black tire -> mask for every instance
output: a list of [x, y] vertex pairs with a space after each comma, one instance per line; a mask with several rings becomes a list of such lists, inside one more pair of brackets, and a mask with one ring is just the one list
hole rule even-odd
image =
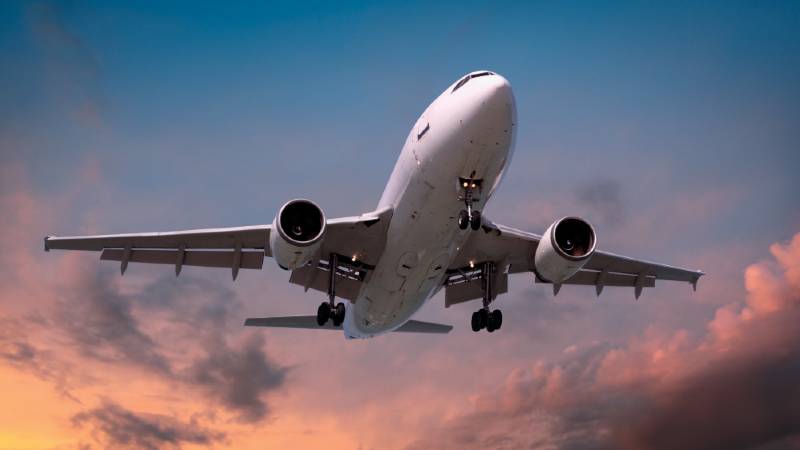
[[333, 325], [337, 327], [343, 323], [345, 316], [346, 311], [344, 303], [339, 302], [336, 306], [333, 312]]
[[458, 227], [462, 230], [466, 229], [469, 225], [470, 221], [470, 218], [466, 210], [462, 210], [459, 212], [458, 221]]
[[477, 312], [479, 316], [480, 326], [481, 329], [486, 328], [488, 327], [489, 317], [488, 311], [484, 309], [481, 309], [477, 311]]
[[492, 322], [495, 329], [495, 330], [499, 330], [501, 328], [503, 319], [502, 312], [498, 309], [499, 310], [494, 310], [491, 314], [491, 322]]
[[482, 220], [480, 211], [474, 210], [473, 209], [469, 222], [472, 229], [473, 230], [478, 230], [481, 226], [481, 224]]
[[318, 308], [316, 321], [319, 326], [324, 326], [326, 322], [330, 319], [331, 314], [331, 310], [330, 306], [328, 302], [322, 302]]
[[472, 315], [471, 322], [471, 327], [474, 332], [479, 332], [482, 328], [480, 313], [479, 311], [475, 311]]

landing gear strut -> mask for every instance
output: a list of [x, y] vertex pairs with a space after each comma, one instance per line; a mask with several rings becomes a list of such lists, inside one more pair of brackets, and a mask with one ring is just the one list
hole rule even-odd
[[477, 332], [484, 328], [489, 332], [493, 332], [500, 329], [502, 325], [502, 313], [499, 309], [491, 311], [489, 306], [493, 299], [493, 284], [496, 267], [493, 262], [484, 262], [481, 268], [481, 285], [483, 293], [483, 307], [472, 314], [471, 323], [471, 327], [474, 332]]
[[329, 261], [329, 279], [328, 294], [329, 300], [320, 304], [317, 311], [316, 321], [320, 327], [324, 326], [328, 320], [332, 320], [334, 327], [339, 327], [344, 321], [346, 309], [344, 303], [335, 304], [336, 272], [338, 265], [338, 255], [331, 253]]
[[459, 199], [464, 201], [465, 209], [460, 211], [458, 219], [458, 227], [463, 230], [469, 226], [473, 230], [477, 230], [480, 228], [482, 219], [480, 211], [473, 209], [473, 202], [476, 200], [475, 195], [475, 190], [480, 188], [482, 180], [460, 178], [459, 181], [461, 188], [463, 188], [463, 194]]

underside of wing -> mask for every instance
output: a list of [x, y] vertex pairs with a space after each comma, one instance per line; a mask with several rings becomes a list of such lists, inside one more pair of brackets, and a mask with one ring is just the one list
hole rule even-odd
[[[547, 263], [554, 258], [536, 260], [536, 254], [543, 239], [550, 239], [550, 227], [545, 233], [545, 237], [486, 221], [480, 230], [472, 233], [448, 269], [448, 276], [445, 280], [446, 291], [445, 300], [447, 306], [469, 300], [482, 298], [483, 294], [479, 268], [487, 261], [498, 267], [497, 273], [493, 273], [495, 290], [489, 294], [493, 297], [507, 290], [507, 276], [514, 273], [534, 272], [536, 282], [553, 284], [555, 294], [565, 284], [588, 285], [595, 286], [598, 296], [605, 286], [632, 286], [637, 299], [645, 287], [655, 287], [655, 280], [681, 281], [689, 283], [695, 288], [703, 272], [623, 256], [603, 251], [593, 251], [581, 260], [564, 256], [566, 265], [575, 267], [569, 275], [554, 282], [539, 276], [548, 267], [537, 267], [537, 261]], [[545, 248], [551, 243], [546, 241]]]
[[101, 260], [119, 261], [122, 274], [126, 271], [129, 262], [164, 264], [174, 265], [176, 275], [180, 273], [183, 266], [197, 266], [230, 268], [235, 279], [240, 268], [251, 269], [261, 269], [265, 255], [270, 256], [268, 243], [271, 226], [267, 225], [241, 227], [188, 230], [181, 231], [62, 237], [47, 236], [44, 240], [45, 250], [67, 250], [102, 251]]
[[[175, 231], [85, 236], [49, 236], [44, 239], [45, 250], [63, 250], [100, 251], [102, 260], [118, 261], [123, 275], [131, 262], [140, 263], [174, 265], [176, 276], [186, 266], [229, 268], [235, 280], [240, 269], [262, 269], [265, 256], [286, 256], [287, 252], [273, 255], [270, 236], [281, 234], [269, 225]], [[290, 282], [303, 285], [307, 289], [327, 290], [328, 263], [334, 255], [342, 262], [336, 264], [338, 296], [353, 300], [368, 270], [373, 268], [383, 251], [386, 241], [386, 230], [393, 211], [389, 208], [357, 216], [333, 219], [323, 222], [325, 232], [317, 242], [318, 246], [293, 272]], [[309, 202], [295, 200], [287, 204], [306, 206]], [[292, 256], [292, 247], [288, 247], [288, 255]], [[318, 211], [320, 219], [325, 217]]]

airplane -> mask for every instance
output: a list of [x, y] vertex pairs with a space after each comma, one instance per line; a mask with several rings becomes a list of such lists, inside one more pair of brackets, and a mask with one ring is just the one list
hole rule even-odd
[[101, 251], [101, 260], [119, 261], [122, 275], [130, 262], [174, 265], [176, 277], [184, 266], [229, 268], [235, 281], [240, 269], [262, 269], [264, 257], [272, 257], [280, 268], [291, 272], [288, 282], [327, 294], [327, 300], [318, 305], [317, 315], [245, 319], [246, 326], [342, 330], [346, 338], [369, 338], [391, 332], [448, 333], [453, 326], [410, 319], [426, 301], [444, 288], [444, 307], [479, 299], [483, 305], [471, 315], [471, 330], [494, 332], [503, 326], [502, 311], [490, 307], [499, 294], [507, 293], [509, 274], [532, 273], [535, 282], [552, 284], [554, 295], [566, 284], [594, 286], [598, 296], [606, 286], [632, 286], [637, 300], [645, 287], [654, 287], [656, 279], [689, 282], [695, 290], [702, 272], [630, 258], [596, 249], [597, 236], [590, 222], [575, 216], [559, 218], [539, 235], [495, 223], [481, 214], [505, 173], [514, 152], [517, 124], [515, 99], [509, 81], [495, 72], [483, 70], [470, 73], [456, 80], [426, 108], [409, 133], [376, 209], [358, 216], [328, 219], [318, 204], [306, 199], [291, 199], [280, 208], [271, 224], [228, 228], [90, 236], [45, 237], [45, 249]]

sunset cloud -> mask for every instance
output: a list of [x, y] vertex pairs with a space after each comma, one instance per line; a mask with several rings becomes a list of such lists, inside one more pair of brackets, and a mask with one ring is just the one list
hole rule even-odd
[[112, 449], [117, 448], [155, 450], [165, 448], [180, 448], [184, 444], [193, 444], [208, 446], [224, 441], [226, 434], [210, 430], [197, 423], [196, 418], [185, 423], [172, 417], [158, 414], [139, 413], [128, 410], [117, 404], [105, 400], [100, 406], [77, 414], [72, 417], [72, 423], [77, 427], [90, 427], [94, 440], [105, 448]]
[[776, 261], [763, 261], [749, 266], [745, 273], [747, 305], [730, 304], [720, 308], [708, 325], [708, 334], [693, 339], [689, 332], [681, 330], [670, 333], [649, 332], [631, 339], [627, 346], [610, 348], [603, 345], [581, 349], [571, 349], [560, 362], [537, 361], [532, 367], [514, 370], [499, 389], [475, 397], [473, 411], [443, 423], [409, 448], [525, 448], [529, 447], [654, 448], [742, 448], [773, 443], [800, 443], [800, 357], [800, 287], [796, 274], [800, 263], [800, 236], [799, 232], [788, 244], [774, 244], [770, 249]]

